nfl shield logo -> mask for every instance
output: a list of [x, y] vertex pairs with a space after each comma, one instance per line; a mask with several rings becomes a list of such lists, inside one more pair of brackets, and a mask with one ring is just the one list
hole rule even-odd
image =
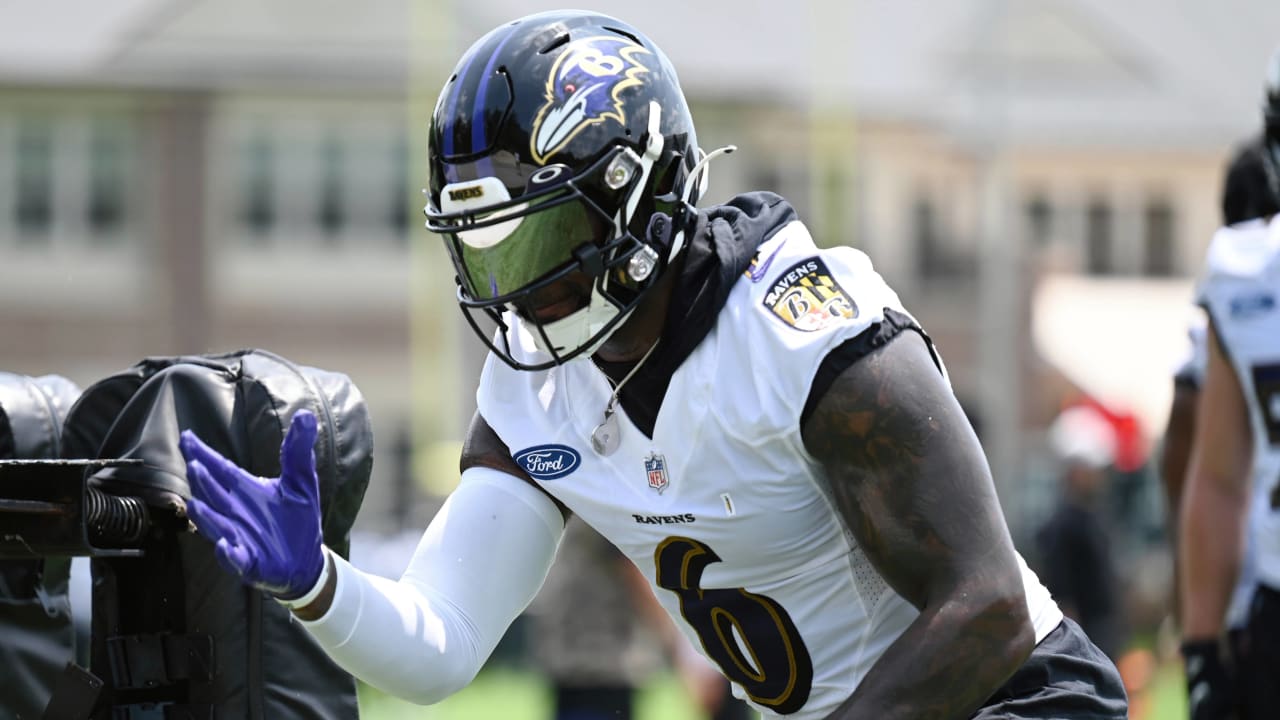
[[669, 483], [669, 479], [666, 468], [664, 456], [654, 453], [650, 453], [644, 460], [646, 474], [649, 487], [661, 493], [665, 490]]

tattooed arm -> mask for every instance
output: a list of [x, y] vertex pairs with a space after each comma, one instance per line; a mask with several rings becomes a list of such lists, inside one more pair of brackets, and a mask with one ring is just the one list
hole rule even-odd
[[967, 718], [1015, 671], [1033, 649], [1034, 637], [1016, 557], [981, 447], [921, 336], [906, 332], [847, 368], [833, 382], [802, 429], [805, 446], [824, 467], [838, 508], [867, 556], [891, 587], [920, 610], [920, 615], [886, 651], [832, 718]]

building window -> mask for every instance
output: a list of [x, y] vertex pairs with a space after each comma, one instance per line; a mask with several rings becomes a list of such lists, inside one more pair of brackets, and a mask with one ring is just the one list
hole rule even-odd
[[917, 199], [912, 207], [911, 223], [915, 246], [917, 273], [923, 277], [936, 277], [942, 274], [946, 264], [942, 256], [943, 250], [938, 234], [937, 214], [934, 204], [928, 198], [922, 197]]
[[1027, 226], [1028, 239], [1034, 247], [1041, 248], [1048, 246], [1051, 238], [1053, 217], [1052, 216], [1052, 207], [1046, 197], [1042, 195], [1036, 195], [1027, 202], [1025, 208], [1025, 215]]
[[320, 161], [320, 203], [317, 215], [317, 221], [327, 241], [334, 242], [346, 223], [344, 176], [345, 155], [343, 146], [337, 137], [331, 135], [322, 143]]
[[1101, 198], [1095, 198], [1089, 202], [1086, 211], [1085, 244], [1085, 252], [1086, 272], [1095, 275], [1106, 275], [1114, 272], [1113, 244], [1113, 213], [1109, 202]]
[[822, 174], [822, 225], [820, 232], [822, 239], [819, 244], [823, 247], [851, 244], [850, 204], [848, 198], [848, 186], [845, 166], [837, 162], [832, 162], [827, 165]]
[[276, 221], [275, 194], [275, 148], [268, 136], [260, 132], [249, 140], [245, 147], [241, 203], [241, 219], [254, 241], [260, 244], [265, 243]]
[[1163, 277], [1173, 276], [1176, 271], [1176, 251], [1174, 237], [1174, 213], [1172, 205], [1166, 199], [1156, 199], [1147, 204], [1144, 215], [1145, 224], [1144, 263], [1144, 270], [1147, 275]]
[[389, 224], [396, 239], [402, 244], [407, 242], [411, 213], [409, 199], [411, 197], [410, 180], [409, 151], [407, 143], [403, 137], [393, 143], [391, 163], [392, 173], [392, 196], [389, 208]]
[[31, 118], [23, 120], [18, 129], [15, 170], [15, 200], [14, 213], [20, 241], [24, 244], [47, 244], [49, 240], [49, 230], [52, 223], [52, 147], [51, 130], [47, 121]]
[[125, 159], [123, 130], [120, 126], [100, 121], [92, 129], [89, 150], [89, 187], [87, 213], [87, 222], [93, 241], [101, 242], [115, 240], [123, 223], [125, 211]]

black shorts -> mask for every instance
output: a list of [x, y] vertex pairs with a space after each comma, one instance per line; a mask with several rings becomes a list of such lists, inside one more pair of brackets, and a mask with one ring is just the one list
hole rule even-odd
[[1280, 706], [1280, 684], [1277, 680], [1277, 669], [1280, 665], [1280, 591], [1260, 585], [1251, 600], [1247, 624], [1244, 630], [1233, 637], [1233, 653], [1236, 666], [1238, 695], [1241, 719], [1248, 720], [1270, 719], [1276, 717], [1276, 708]]
[[1013, 675], [972, 717], [976, 720], [1123, 720], [1128, 717], [1128, 702], [1120, 676], [1113, 662], [1093, 644], [1080, 627], [1070, 619], [1065, 620], [1042, 640], [1023, 664]]

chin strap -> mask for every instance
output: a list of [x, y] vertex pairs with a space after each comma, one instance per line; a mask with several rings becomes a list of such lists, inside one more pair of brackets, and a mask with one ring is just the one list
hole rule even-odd
[[[699, 195], [705, 187], [709, 177], [709, 162], [713, 159], [736, 151], [736, 145], [727, 145], [705, 154], [699, 149], [702, 155], [689, 174], [689, 181], [685, 183], [678, 206], [675, 212], [682, 215], [692, 208], [690, 200], [694, 187], [700, 188]], [[678, 230], [673, 237], [667, 261], [674, 259], [682, 248], [684, 241], [686, 222], [681, 218], [676, 218]]]

